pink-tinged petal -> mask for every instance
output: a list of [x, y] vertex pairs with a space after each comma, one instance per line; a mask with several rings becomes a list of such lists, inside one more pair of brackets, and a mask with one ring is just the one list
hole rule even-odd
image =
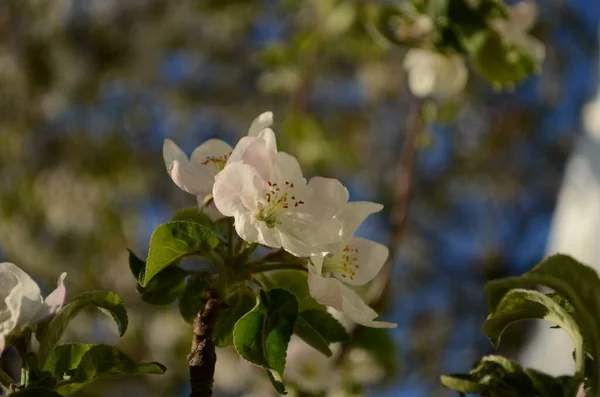
[[384, 206], [378, 203], [363, 201], [365, 202], [354, 202], [346, 203], [341, 212], [336, 217], [341, 220], [343, 226], [342, 229], [342, 240], [347, 241], [353, 236], [356, 230], [364, 221], [369, 215], [381, 211]]
[[252, 122], [248, 132], [248, 136], [255, 137], [259, 135], [265, 128], [270, 127], [273, 123], [273, 112], [268, 111], [261, 114], [256, 118]]
[[355, 238], [354, 237], [347, 244], [349, 251], [345, 253], [351, 258], [349, 265], [354, 273], [352, 277], [341, 278], [340, 281], [352, 285], [363, 285], [373, 279], [380, 271], [387, 259], [389, 252], [387, 247], [379, 243], [362, 238]]
[[[374, 319], [378, 317], [378, 314], [365, 303], [356, 292], [349, 287], [340, 283], [342, 299], [342, 312], [346, 315], [353, 321], [366, 327], [379, 328], [393, 328], [397, 327], [397, 324], [379, 321], [374, 321]], [[335, 309], [340, 310], [335, 307]]]
[[64, 280], [68, 274], [64, 271], [59, 278], [56, 289], [47, 296], [42, 305], [42, 307], [35, 319], [32, 319], [31, 323], [37, 322], [54, 315], [61, 309], [64, 304], [66, 297], [66, 288], [64, 284]]
[[264, 141], [256, 139], [249, 144], [245, 150], [241, 159], [241, 163], [250, 165], [253, 169], [254, 168], [263, 181], [271, 181], [273, 178], [273, 173], [276, 161], [277, 153], [268, 149]]
[[318, 302], [324, 305], [329, 306], [337, 310], [343, 311], [342, 285], [339, 280], [332, 278], [326, 278], [319, 274], [313, 266], [309, 264], [308, 269], [308, 286], [310, 295]]
[[257, 210], [257, 199], [265, 194], [262, 190], [262, 182], [258, 174], [251, 166], [240, 163], [234, 163], [226, 166], [224, 170], [217, 175], [213, 190], [213, 198], [216, 208], [225, 216], [231, 217], [240, 210], [240, 206], [253, 213]]
[[275, 134], [271, 128], [266, 128], [260, 132], [257, 137], [259, 139], [265, 142], [266, 147], [270, 150], [275, 152], [277, 151], [277, 147]]
[[339, 180], [331, 178], [314, 177], [309, 180], [308, 186], [312, 191], [312, 199], [315, 203], [315, 206], [318, 210], [318, 216], [324, 218], [328, 218], [333, 216], [340, 212], [348, 202], [349, 196], [348, 190], [345, 188]]
[[197, 166], [202, 165], [207, 159], [212, 158], [217, 158], [222, 157], [226, 160], [225, 156], [229, 156], [233, 149], [229, 144], [222, 140], [218, 139], [209, 139], [196, 148], [192, 153], [190, 160], [192, 164]]

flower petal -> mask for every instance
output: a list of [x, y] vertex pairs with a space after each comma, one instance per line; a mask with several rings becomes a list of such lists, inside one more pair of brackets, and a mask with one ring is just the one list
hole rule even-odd
[[339, 180], [331, 178], [314, 177], [310, 179], [308, 184], [312, 191], [313, 199], [318, 205], [318, 216], [322, 218], [328, 218], [333, 216], [340, 212], [348, 202], [349, 196], [348, 190]]
[[343, 311], [342, 284], [339, 280], [332, 278], [326, 278], [316, 271], [313, 265], [309, 264], [308, 280], [309, 293], [316, 301], [324, 305], [329, 306], [339, 311]]
[[369, 215], [380, 211], [383, 209], [383, 205], [377, 203], [365, 201], [355, 202], [346, 203], [341, 212], [336, 216], [342, 223], [342, 240], [347, 241], [353, 236], [357, 229]]
[[190, 160], [191, 163], [196, 166], [200, 166], [204, 162], [210, 157], [220, 157], [228, 155], [232, 152], [233, 148], [229, 144], [222, 140], [218, 139], [209, 139], [196, 148], [192, 153]]
[[213, 189], [213, 197], [215, 205], [219, 211], [225, 216], [232, 217], [237, 211], [241, 211], [240, 206], [251, 212], [255, 212], [257, 208], [257, 201], [259, 197], [263, 195], [262, 182], [259, 176], [252, 166], [240, 163], [233, 163], [226, 166], [224, 170], [219, 173], [216, 179]]
[[205, 195], [210, 193], [214, 180], [214, 174], [206, 167], [196, 167], [190, 162], [182, 151], [173, 141], [166, 139], [163, 146], [163, 156], [167, 170], [173, 181], [179, 188], [191, 194], [198, 195]]
[[35, 317], [30, 320], [30, 324], [33, 324], [45, 319], [56, 314], [60, 310], [64, 304], [66, 297], [66, 288], [64, 284], [64, 280], [68, 274], [64, 271], [59, 278], [57, 284], [57, 288], [47, 296], [38, 312]]
[[264, 141], [255, 138], [254, 142], [250, 143], [244, 152], [241, 161], [243, 164], [247, 164], [254, 168], [263, 181], [270, 181], [273, 176], [276, 159], [278, 153], [268, 149]]
[[260, 132], [257, 137], [259, 139], [265, 142], [265, 144], [269, 150], [276, 152], [277, 151], [277, 147], [275, 134], [271, 128], [266, 128]]
[[388, 248], [382, 244], [362, 238], [354, 238], [351, 239], [347, 246], [351, 249], [356, 251], [351, 253], [351, 257], [357, 259], [352, 263], [354, 274], [352, 278], [339, 279], [343, 282], [352, 285], [363, 285], [371, 280], [379, 273], [389, 254]]
[[273, 123], [273, 114], [270, 110], [261, 114], [256, 118], [252, 122], [248, 132], [248, 136], [255, 137], [266, 128], [271, 126]]
[[[5, 262], [0, 264], [0, 284], [4, 289], [7, 285], [11, 289], [5, 300], [6, 305], [11, 315], [11, 319], [13, 323], [3, 329], [4, 335], [13, 330], [19, 332], [24, 325], [36, 314], [42, 304], [41, 292], [37, 284], [30, 276], [21, 269], [12, 263]], [[11, 329], [8, 332], [7, 328]]]
[[366, 327], [379, 328], [393, 328], [397, 327], [397, 324], [379, 321], [372, 321], [379, 315], [364, 302], [356, 292], [349, 287], [340, 283], [342, 299], [342, 312], [346, 315], [353, 321]]

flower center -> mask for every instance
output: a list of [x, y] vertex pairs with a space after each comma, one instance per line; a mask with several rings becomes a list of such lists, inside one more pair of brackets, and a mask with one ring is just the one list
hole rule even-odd
[[281, 224], [280, 217], [282, 212], [291, 208], [296, 208], [304, 204], [304, 201], [297, 199], [294, 192], [294, 183], [286, 181], [280, 186], [276, 183], [268, 181], [269, 190], [265, 193], [264, 202], [258, 202], [258, 211], [254, 214], [257, 219], [264, 222], [268, 228], [272, 228]]
[[209, 156], [200, 164], [207, 165], [212, 164], [215, 168], [217, 172], [219, 172], [223, 170], [231, 154], [231, 152], [230, 152], [220, 156]]
[[355, 270], [360, 268], [360, 265], [358, 261], [359, 248], [352, 248], [346, 245], [342, 250], [334, 254], [328, 254], [323, 261], [323, 269], [322, 267], [323, 274], [330, 273], [341, 276], [343, 278], [353, 280], [356, 274]]

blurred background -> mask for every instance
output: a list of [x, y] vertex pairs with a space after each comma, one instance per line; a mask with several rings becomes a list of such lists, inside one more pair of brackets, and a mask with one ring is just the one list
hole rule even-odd
[[[169, 367], [166, 375], [99, 383], [88, 396], [184, 396], [188, 393], [186, 359], [192, 329], [179, 317], [176, 308], [148, 306], [139, 299], [127, 263], [127, 247], [144, 257], [151, 232], [181, 207], [194, 204], [194, 197], [179, 190], [166, 173], [162, 157], [162, 140], [170, 137], [188, 153], [205, 140], [214, 136], [235, 144], [259, 113], [272, 109], [280, 148], [298, 157], [306, 174], [340, 178], [349, 188], [351, 199], [384, 202], [384, 212], [370, 218], [358, 233], [391, 246], [394, 258], [386, 295], [376, 303], [386, 320], [400, 324], [391, 334], [397, 348], [395, 370], [385, 383], [366, 388], [367, 395], [421, 397], [453, 395], [439, 385], [440, 373], [467, 371], [478, 358], [492, 350], [480, 327], [487, 313], [483, 285], [489, 279], [524, 272], [543, 256], [567, 157], [584, 130], [581, 124], [582, 106], [594, 96], [598, 79], [598, 28], [600, 8], [593, 0], [544, 1], [540, 6], [540, 17], [533, 33], [547, 45], [542, 74], [528, 79], [511, 92], [498, 93], [477, 76], [471, 75], [465, 92], [455, 102], [432, 115], [426, 102], [416, 100], [407, 89], [402, 49], [383, 44], [364, 21], [374, 1], [293, 0], [5, 0], [0, 3], [0, 250], [2, 259], [12, 261], [32, 275], [48, 292], [64, 270], [69, 296], [91, 289], [110, 289], [120, 294], [128, 309], [132, 326], [121, 340], [109, 319], [92, 312], [78, 316], [67, 340], [114, 343], [137, 360], [158, 361]], [[513, 326], [503, 338], [503, 353], [513, 357], [528, 342], [529, 326]], [[227, 387], [227, 376], [217, 379], [218, 395], [249, 395], [246, 385]], [[228, 362], [223, 353], [224, 372], [241, 373], [235, 360]], [[406, 141], [416, 143], [417, 152], [407, 149]]]

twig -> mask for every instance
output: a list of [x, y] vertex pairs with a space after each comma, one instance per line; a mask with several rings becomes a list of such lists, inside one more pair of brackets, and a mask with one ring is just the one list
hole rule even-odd
[[188, 356], [191, 390], [190, 397], [212, 397], [212, 390], [216, 360], [215, 344], [212, 340], [212, 333], [218, 319], [220, 309], [222, 305], [218, 292], [215, 290], [209, 290], [207, 302], [194, 319], [193, 328], [194, 337], [192, 343], [191, 351]]

